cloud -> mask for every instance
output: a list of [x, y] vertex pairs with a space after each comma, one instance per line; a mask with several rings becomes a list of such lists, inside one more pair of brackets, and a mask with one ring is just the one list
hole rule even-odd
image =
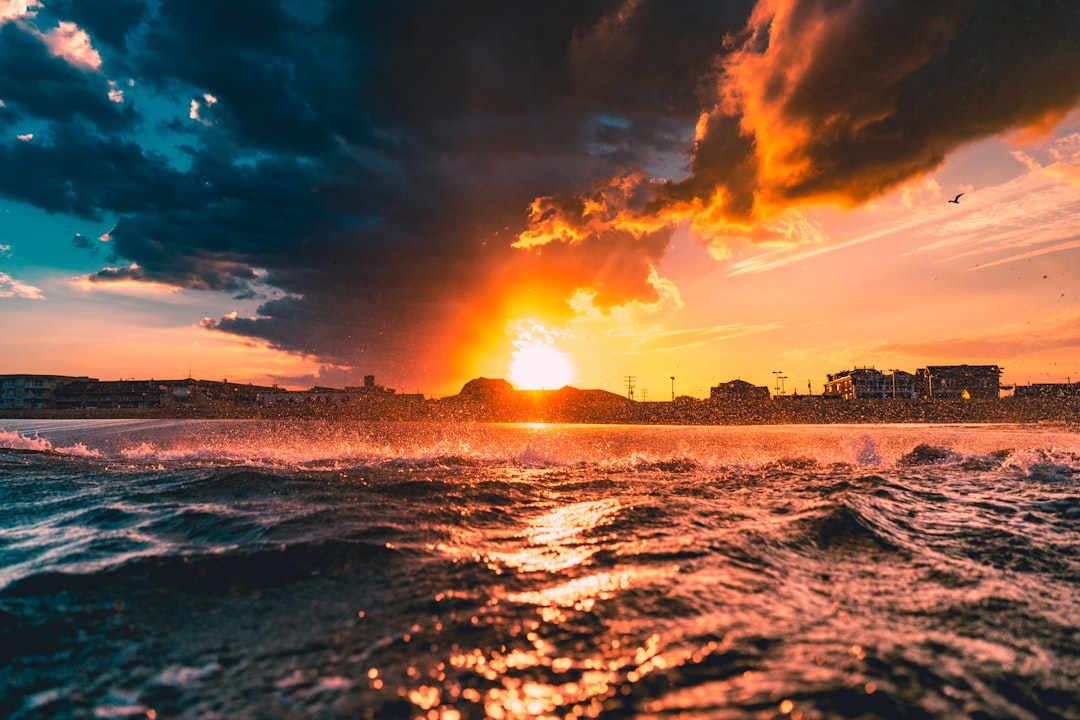
[[1051, 318], [1036, 325], [1029, 324], [1005, 326], [979, 337], [963, 336], [910, 343], [893, 343], [880, 345], [873, 349], [878, 354], [894, 352], [917, 357], [952, 359], [959, 357], [969, 358], [974, 362], [997, 362], [1031, 356], [1039, 358], [1051, 357], [1063, 350], [1080, 348], [1080, 315], [1075, 314]]
[[[1034, 4], [986, 0], [924, 4], [862, 0], [760, 0], [742, 31], [729, 37], [730, 51], [720, 59], [711, 94], [698, 122], [688, 177], [662, 185], [626, 213], [636, 221], [688, 222], [721, 258], [729, 242], [761, 242], [768, 237], [759, 229], [796, 207], [817, 204], [856, 207], [940, 166], [949, 152], [976, 140], [1026, 126], [1045, 130], [1047, 123], [1062, 117], [1080, 101], [1080, 46], [1072, 40], [1080, 30], [1080, 13], [1069, 3]], [[548, 214], [542, 223], [558, 226], [562, 218]], [[540, 226], [535, 220], [522, 237], [529, 238]], [[561, 200], [549, 206], [573, 207], [569, 201]]]
[[[816, 202], [860, 203], [936, 166], [949, 151], [978, 138], [1038, 123], [1076, 102], [1078, 89], [1077, 13], [1062, 5], [968, 0], [925, 7], [905, 3], [658, 0], [557, 0], [535, 4], [476, 0], [458, 3], [266, 2], [255, 17], [241, 0], [54, 0], [31, 16], [0, 24], [0, 123], [33, 121], [34, 142], [0, 142], [0, 195], [110, 227], [108, 267], [86, 277], [87, 284], [152, 283], [222, 294], [222, 315], [206, 328], [259, 340], [337, 368], [356, 367], [413, 388], [453, 375], [453, 351], [476, 341], [485, 326], [539, 314], [551, 322], [573, 318], [577, 309], [612, 314], [622, 308], [677, 307], [679, 290], [655, 274], [679, 224], [688, 224], [718, 258], [739, 241], [766, 247], [822, 247], [820, 232], [800, 206]], [[63, 28], [63, 57], [50, 53], [33, 28]], [[254, 314], [230, 317], [234, 297], [266, 296]], [[1018, 26], [1039, 40], [1018, 38]]]
[[86, 32], [80, 31], [55, 36], [55, 54], [47, 48], [41, 33], [25, 23], [2, 23], [0, 29], [0, 96], [13, 117], [67, 125], [88, 124], [104, 132], [118, 133], [132, 130], [139, 118], [132, 106], [111, 101], [109, 82], [101, 73], [84, 71], [91, 68], [81, 63], [95, 61], [88, 55], [80, 55], [79, 40]]
[[621, 335], [627, 346], [626, 354], [642, 354], [660, 352], [679, 352], [708, 347], [731, 340], [775, 331], [784, 328], [783, 322], [769, 322], [757, 324], [733, 323], [715, 326], [672, 330], [659, 326], [639, 326]]
[[42, 5], [41, 0], [0, 0], [0, 24], [28, 16], [32, 16], [36, 13], [34, 9]]
[[753, 138], [756, 167], [754, 210], [760, 217], [794, 202], [823, 201], [857, 205], [941, 164], [947, 153], [971, 141], [1043, 121], [1049, 115], [1062, 116], [1080, 100], [1080, 48], [1071, 40], [1080, 25], [1080, 15], [1065, 2], [1033, 6], [1022, 2], [946, 2], [927, 7], [911, 3], [883, 3], [867, 1], [775, 0], [758, 4], [741, 46], [725, 59], [719, 89], [721, 102], [713, 114], [738, 115], [741, 134]]
[[51, 54], [64, 59], [73, 66], [84, 70], [97, 71], [101, 68], [102, 61], [100, 55], [93, 47], [88, 34], [74, 23], [70, 22], [62, 22], [55, 28], [44, 32], [41, 37], [45, 45]]
[[80, 233], [76, 233], [72, 239], [73, 246], [77, 248], [87, 250], [93, 253], [96, 253], [97, 247], [90, 238], [85, 236]]
[[43, 292], [38, 288], [16, 279], [4, 272], [0, 272], [0, 298], [6, 298], [17, 297], [26, 299], [39, 300], [45, 299]]
[[1032, 171], [1042, 173], [1054, 179], [1068, 183], [1076, 187], [1080, 187], [1080, 133], [1074, 133], [1050, 143], [1042, 143], [1037, 149], [1049, 156], [1050, 163], [1044, 164], [1031, 155], [1019, 150], [1013, 151], [1013, 156]]
[[126, 267], [109, 267], [92, 274], [72, 278], [71, 283], [84, 292], [100, 290], [137, 296], [156, 297], [163, 295], [173, 295], [180, 292], [180, 288], [175, 285], [154, 280], [136, 262]]
[[131, 140], [97, 135], [80, 123], [56, 125], [49, 137], [35, 136], [34, 141], [0, 145], [0, 162], [7, 171], [0, 175], [0, 192], [6, 197], [23, 201], [50, 212], [71, 214], [90, 220], [119, 215], [131, 218], [140, 213], [163, 213], [195, 208], [206, 204], [211, 190], [191, 176], [173, 170], [165, 158]]

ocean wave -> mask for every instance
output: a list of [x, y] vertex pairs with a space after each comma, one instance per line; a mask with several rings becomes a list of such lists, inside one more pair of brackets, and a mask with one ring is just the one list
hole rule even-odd
[[786, 430], [586, 429], [541, 436], [498, 427], [499, 441], [485, 445], [472, 436], [396, 449], [383, 438], [334, 438], [299, 453], [297, 436], [261, 455], [248, 446], [221, 451], [214, 437], [65, 438], [53, 444], [101, 449], [100, 458], [24, 449], [0, 457], [0, 554], [10, 572], [0, 593], [0, 715], [74, 717], [154, 711], [159, 717], [374, 715], [378, 717], [578, 715], [629, 717], [1071, 716], [1077, 713], [1077, 589], [1080, 510], [1075, 449], [1067, 440], [982, 438], [983, 428], [913, 433], [901, 430], [810, 431], [806, 441]]
[[[404, 426], [395, 434], [395, 428], [286, 426], [224, 421], [217, 423], [117, 423], [99, 426], [75, 423], [67, 430], [60, 424], [0, 430], [0, 449], [59, 454], [114, 464], [122, 460], [136, 470], [142, 467], [243, 467], [294, 470], [335, 471], [396, 469], [401, 471], [495, 468], [532, 469], [594, 467], [604, 472], [691, 474], [698, 472], [811, 472], [847, 469], [910, 469], [964, 471], [973, 473], [1014, 472], [1049, 481], [1072, 480], [1080, 469], [1074, 436], [1036, 427], [1048, 444], [1011, 448], [1009, 430], [957, 428], [938, 434], [950, 441], [928, 443], [910, 428], [863, 429], [817, 427], [809, 429], [708, 427], [685, 429], [687, 436], [675, 443], [666, 428], [584, 428], [579, 435], [563, 429], [501, 426], [481, 427]], [[984, 447], [999, 437], [1001, 445]], [[990, 440], [980, 440], [984, 431]]]
[[37, 436], [29, 437], [17, 431], [8, 431], [0, 428], [0, 449], [23, 450], [42, 452], [52, 451], [52, 443], [47, 439]]
[[19, 579], [0, 591], [0, 597], [29, 597], [73, 591], [85, 591], [121, 587], [142, 592], [163, 592], [193, 594], [245, 594], [319, 577], [337, 576], [391, 562], [403, 552], [386, 544], [344, 539], [206, 554], [159, 555], [139, 557], [116, 566], [89, 573], [47, 571]]

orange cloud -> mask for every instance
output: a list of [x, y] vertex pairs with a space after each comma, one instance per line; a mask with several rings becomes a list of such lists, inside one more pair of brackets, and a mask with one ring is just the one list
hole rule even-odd
[[[760, 0], [742, 32], [726, 41], [728, 53], [720, 62], [711, 93], [696, 123], [689, 175], [676, 182], [650, 182], [638, 171], [595, 182], [590, 192], [579, 196], [538, 198], [531, 207], [529, 225], [513, 246], [524, 250], [562, 246], [582, 249], [588, 238], [599, 239], [610, 251], [637, 250], [632, 242], [604, 241], [614, 232], [634, 241], [685, 222], [718, 259], [727, 258], [734, 243], [820, 242], [821, 232], [796, 211], [801, 206], [826, 204], [847, 207], [859, 206], [939, 167], [949, 152], [969, 142], [1021, 128], [1027, 134], [1048, 132], [1080, 102], [1080, 47], [1070, 39], [1073, 18], [1065, 7], [1049, 7], [1032, 14], [1018, 5], [984, 4], [977, 13], [961, 2], [926, 7], [905, 3], [883, 4], [869, 0]], [[1020, 44], [1014, 28], [1035, 23], [1047, 42]], [[1052, 171], [1071, 178], [1074, 163], [1059, 160]]]
[[37, 12], [33, 9], [42, 6], [41, 0], [3, 0], [0, 4], [0, 25], [8, 21], [17, 20], [26, 16], [34, 16]]
[[57, 27], [42, 34], [42, 39], [51, 54], [64, 59], [72, 65], [87, 70], [98, 71], [102, 63], [101, 57], [93, 47], [88, 34], [74, 23], [68, 22], [60, 22]]
[[592, 191], [583, 196], [539, 197], [530, 205], [529, 228], [521, 233], [511, 247], [526, 249], [534, 249], [557, 242], [573, 245], [580, 244], [589, 237], [612, 231], [623, 232], [636, 239], [658, 232], [671, 223], [647, 205], [652, 199], [653, 191], [643, 172], [638, 170], [594, 182]]

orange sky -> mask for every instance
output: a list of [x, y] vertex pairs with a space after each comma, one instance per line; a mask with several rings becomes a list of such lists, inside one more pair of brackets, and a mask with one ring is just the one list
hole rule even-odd
[[[830, 5], [803, 0], [749, 0], [715, 8], [679, 2], [605, 0], [524, 17], [521, 9], [437, 17], [438, 9], [413, 8], [400, 17], [329, 16], [288, 1], [274, 9], [276, 20], [242, 38], [225, 16], [195, 34], [184, 6], [124, 17], [131, 33], [35, 4], [0, 12], [0, 26], [28, 69], [0, 89], [0, 152], [11, 171], [0, 185], [0, 315], [7, 335], [0, 372], [62, 373], [98, 377], [197, 377], [297, 387], [356, 385], [368, 374], [395, 389], [444, 397], [475, 377], [512, 377], [511, 366], [530, 345], [565, 354], [575, 386], [623, 392], [633, 376], [638, 400], [708, 395], [710, 385], [737, 378], [790, 391], [820, 393], [827, 373], [863, 366], [912, 371], [930, 364], [998, 364], [1007, 383], [1080, 381], [1080, 57], [1068, 7], [943, 4], [925, 12], [855, 0]], [[365, 66], [339, 67], [319, 53], [295, 52], [292, 77], [323, 77], [319, 86], [246, 72], [247, 62], [319, 43], [395, 63], [395, 82]], [[34, 73], [68, 82], [68, 108], [49, 103]], [[450, 26], [445, 33], [417, 35], [417, 28]]]

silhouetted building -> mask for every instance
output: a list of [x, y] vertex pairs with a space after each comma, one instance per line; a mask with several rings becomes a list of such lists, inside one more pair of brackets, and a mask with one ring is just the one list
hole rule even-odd
[[179, 380], [122, 380], [112, 381], [86, 380], [68, 383], [56, 390], [54, 407], [61, 409], [155, 408], [179, 406], [251, 405], [256, 403], [260, 392], [271, 389], [253, 385], [189, 379]]
[[863, 367], [827, 375], [827, 380], [824, 390], [825, 397], [838, 397], [843, 399], [892, 397], [892, 376], [887, 376], [879, 370]]
[[756, 386], [751, 383], [738, 379], [718, 384], [719, 385], [710, 388], [710, 400], [714, 402], [724, 402], [722, 403], [770, 400], [770, 393], [768, 388], [764, 386]]
[[1017, 385], [1014, 389], [1014, 397], [1019, 398], [1061, 398], [1080, 397], [1080, 382], [1075, 383], [1038, 383], [1026, 385]]
[[374, 375], [365, 375], [363, 379], [363, 385], [358, 387], [356, 386], [346, 386], [345, 391], [353, 396], [366, 396], [382, 394], [395, 394], [394, 390], [376, 384]]
[[128, 380], [108, 381], [87, 380], [69, 383], [58, 389], [55, 396], [55, 408], [60, 409], [156, 408], [162, 406], [169, 390], [167, 386], [152, 380]]
[[343, 389], [320, 387], [317, 386], [301, 393], [306, 396], [308, 402], [324, 404], [334, 404], [345, 405], [349, 400], [349, 394]]
[[917, 371], [917, 378], [924, 397], [943, 399], [997, 399], [1000, 395], [1000, 381], [1001, 369], [996, 365], [959, 365], [957, 366], [928, 366]]
[[72, 376], [33, 374], [0, 375], [0, 409], [32, 409], [53, 408], [55, 404], [55, 394], [58, 389], [71, 382], [92, 381], [87, 376]]
[[891, 384], [890, 391], [890, 396], [895, 398], [910, 399], [918, 398], [920, 395], [917, 375], [900, 370], [893, 370], [888, 377]]

